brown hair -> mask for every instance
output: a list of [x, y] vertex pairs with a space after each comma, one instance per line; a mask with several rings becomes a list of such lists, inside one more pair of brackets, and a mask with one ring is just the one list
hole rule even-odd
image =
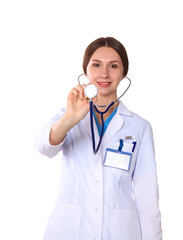
[[85, 51], [85, 53], [83, 59], [83, 70], [86, 75], [86, 72], [87, 66], [90, 60], [90, 59], [95, 51], [100, 47], [108, 47], [112, 48], [118, 53], [121, 58], [123, 64], [124, 70], [123, 76], [125, 77], [127, 75], [128, 71], [129, 64], [128, 59], [127, 53], [125, 48], [124, 47], [119, 41], [114, 38], [110, 37], [105, 37], [107, 38], [99, 38], [94, 41], [88, 45], [88, 46]]

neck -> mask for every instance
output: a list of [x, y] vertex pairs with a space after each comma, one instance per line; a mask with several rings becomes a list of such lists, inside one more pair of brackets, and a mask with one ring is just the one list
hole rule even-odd
[[110, 104], [104, 105], [99, 105], [95, 104], [96, 107], [98, 111], [103, 112], [104, 112], [108, 109], [106, 108], [109, 108], [107, 112], [104, 114], [109, 115], [110, 115], [119, 104], [119, 101], [116, 102], [112, 105], [110, 107], [110, 105], [112, 102]]
[[117, 97], [117, 95], [116, 95], [109, 97], [97, 95], [97, 99], [96, 106], [107, 106], [111, 104], [112, 102], [116, 101]]

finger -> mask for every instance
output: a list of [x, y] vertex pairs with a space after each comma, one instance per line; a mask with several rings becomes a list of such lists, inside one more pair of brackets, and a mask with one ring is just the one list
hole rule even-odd
[[68, 97], [73, 99], [73, 96], [76, 101], [79, 95], [79, 92], [76, 88], [72, 88], [69, 93]]
[[72, 88], [70, 92], [72, 95], [78, 96], [79, 95], [79, 91], [75, 88]]
[[[88, 85], [85, 84], [82, 84], [83, 89], [86, 89], [84, 88]], [[85, 94], [84, 92], [84, 98], [88, 100], [88, 98]]]
[[83, 89], [85, 89], [86, 85], [87, 84], [82, 84]]
[[78, 90], [80, 99], [83, 100], [84, 92], [84, 86], [82, 85], [77, 85], [76, 89]]
[[[87, 103], [89, 102], [89, 99], [85, 94], [84, 92], [84, 102]], [[83, 84], [81, 85], [83, 89], [83, 92], [84, 90], [87, 85], [88, 84]]]

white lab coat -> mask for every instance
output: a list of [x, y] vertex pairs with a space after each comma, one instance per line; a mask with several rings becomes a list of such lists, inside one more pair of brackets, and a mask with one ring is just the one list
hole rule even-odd
[[[63, 151], [63, 159], [61, 174], [61, 179], [58, 198], [48, 223], [43, 240], [95, 240], [162, 240], [161, 222], [161, 218], [158, 205], [158, 191], [156, 169], [154, 154], [153, 136], [150, 124], [145, 120], [136, 114], [131, 112], [120, 102], [117, 112], [111, 121], [104, 135], [101, 147], [98, 153], [94, 155], [92, 149], [92, 143], [90, 129], [90, 121], [89, 114], [81, 121], [68, 133], [64, 142], [57, 146], [51, 146], [49, 142], [49, 134], [52, 124], [61, 118], [65, 110], [61, 110], [50, 122], [46, 127], [41, 130], [35, 142], [36, 149], [45, 155], [51, 158], [55, 156], [59, 151]], [[131, 162], [129, 171], [104, 166], [103, 164], [106, 148], [118, 149], [119, 145], [119, 139], [123, 139], [127, 136], [135, 136], [137, 143]], [[94, 129], [97, 144], [99, 139], [97, 128], [94, 121]]]

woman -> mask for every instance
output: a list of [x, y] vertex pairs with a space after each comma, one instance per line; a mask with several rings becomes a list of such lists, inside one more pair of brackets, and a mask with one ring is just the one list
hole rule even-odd
[[[158, 204], [158, 190], [152, 131], [149, 122], [127, 109], [121, 101], [117, 101], [104, 116], [105, 124], [105, 130], [100, 149], [97, 154], [93, 154], [90, 126], [89, 102], [84, 93], [85, 85], [80, 85], [72, 89], [68, 95], [66, 110], [62, 109], [39, 134], [35, 143], [36, 148], [43, 154], [51, 158], [55, 156], [59, 151], [63, 151], [63, 160], [59, 193], [58, 200], [50, 217], [46, 230], [44, 239], [49, 240], [58, 240], [62, 239], [69, 240], [87, 240], [91, 239], [104, 240], [158, 240], [162, 239], [161, 227], [161, 219]], [[126, 51], [122, 44], [114, 38], [109, 37], [107, 38], [100, 38], [91, 43], [86, 49], [83, 61], [83, 70], [90, 83], [96, 85], [98, 89], [98, 95], [92, 100], [96, 105], [98, 110], [102, 111], [106, 108], [98, 106], [108, 105], [117, 99], [117, 87], [128, 72], [128, 59]], [[94, 109], [95, 120], [94, 123], [94, 129], [96, 137], [96, 143], [99, 139], [101, 120], [100, 114]], [[127, 159], [128, 157], [126, 167], [119, 165]], [[127, 152], [127, 156], [122, 152]]]

